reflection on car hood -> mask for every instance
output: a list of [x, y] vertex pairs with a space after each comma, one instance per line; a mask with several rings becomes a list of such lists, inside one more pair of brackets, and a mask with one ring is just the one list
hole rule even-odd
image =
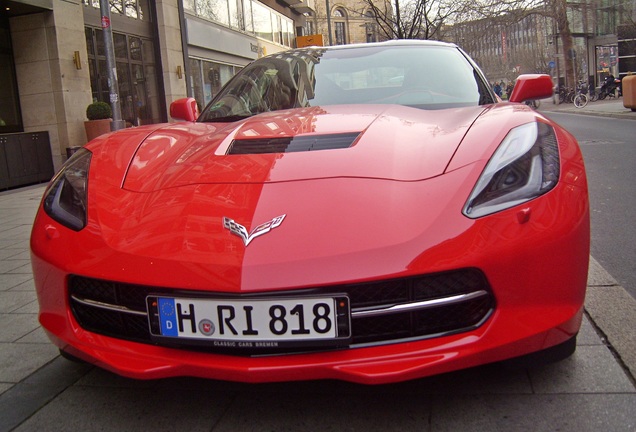
[[[469, 127], [485, 108], [471, 107], [441, 110], [423, 110], [395, 105], [336, 106], [307, 108], [261, 114], [237, 123], [221, 124], [217, 123], [177, 124], [155, 131], [141, 144], [132, 161], [124, 185], [127, 190], [144, 192], [195, 184], [232, 183], [260, 183], [343, 177], [376, 178], [410, 181], [434, 177], [443, 173]], [[230, 148], [237, 142], [247, 146], [249, 151], [231, 155]], [[282, 153], [281, 143], [300, 142], [293, 151]], [[259, 150], [260, 145], [268, 146], [273, 144], [272, 150]], [[330, 144], [335, 138], [337, 146]]]

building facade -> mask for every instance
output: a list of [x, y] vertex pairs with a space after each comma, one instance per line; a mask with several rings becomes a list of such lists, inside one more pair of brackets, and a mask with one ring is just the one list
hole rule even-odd
[[23, 133], [47, 132], [53, 160], [58, 165], [64, 158], [67, 148], [85, 145], [86, 139], [83, 123], [86, 119], [86, 108], [93, 101], [111, 102], [112, 96], [108, 81], [107, 54], [104, 42], [104, 28], [112, 29], [114, 54], [119, 87], [117, 97], [120, 104], [122, 117], [128, 127], [168, 121], [168, 108], [171, 102], [185, 96], [194, 96], [203, 107], [234, 73], [253, 59], [294, 46], [296, 36], [301, 34], [306, 25], [306, 14], [313, 11], [309, 0], [108, 0], [110, 19], [104, 19], [100, 10], [100, 0], [2, 0], [0, 14], [0, 136]]
[[503, 18], [498, 22], [482, 20], [463, 23], [450, 27], [446, 33], [447, 39], [463, 47], [482, 67], [489, 78], [498, 81], [512, 81], [521, 73], [546, 73], [552, 75], [556, 83], [573, 87], [575, 83], [567, 83], [565, 77], [566, 62], [573, 67], [577, 81], [585, 81], [599, 87], [607, 76], [623, 77], [629, 71], [636, 71], [636, 56], [634, 38], [636, 31], [636, 2], [616, 0], [586, 0], [581, 2], [567, 1], [567, 14], [573, 45], [571, 52], [564, 52], [555, 22], [548, 10], [535, 10], [520, 20]]
[[315, 2], [314, 11], [308, 14], [305, 34], [322, 34], [324, 45], [339, 45], [359, 43], [379, 42], [385, 39], [379, 30], [377, 22], [367, 3], [363, 0], [334, 0], [330, 1]]

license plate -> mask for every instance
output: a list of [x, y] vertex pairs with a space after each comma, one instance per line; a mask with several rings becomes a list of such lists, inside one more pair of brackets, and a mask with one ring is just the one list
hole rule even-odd
[[151, 296], [147, 300], [151, 322], [151, 332], [156, 336], [179, 339], [185, 341], [206, 341], [212, 345], [221, 346], [236, 346], [242, 343], [247, 347], [265, 347], [268, 341], [283, 342], [287, 345], [291, 342], [300, 342], [304, 345], [308, 342], [335, 341], [349, 338], [349, 302], [347, 297], [311, 297], [251, 299], [212, 299]]

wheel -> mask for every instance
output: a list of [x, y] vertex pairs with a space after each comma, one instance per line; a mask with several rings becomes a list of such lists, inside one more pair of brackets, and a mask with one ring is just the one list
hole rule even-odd
[[598, 96], [597, 93], [594, 93], [589, 96], [589, 101], [592, 102], [593, 102], [598, 100]]
[[558, 345], [533, 353], [503, 361], [496, 365], [509, 370], [518, 370], [531, 368], [556, 362], [563, 360], [571, 356], [576, 351], [576, 343], [577, 335]]
[[573, 103], [574, 102], [575, 107], [580, 108], [582, 108], [586, 106], [588, 102], [588, 97], [584, 94], [579, 94], [574, 97]]
[[88, 364], [87, 362], [79, 358], [60, 349], [59, 352], [61, 356], [67, 360], [71, 361], [71, 362], [83, 364]]
[[603, 100], [607, 97], [607, 93], [603, 90], [602, 89], [599, 93], [598, 98], [599, 100]]

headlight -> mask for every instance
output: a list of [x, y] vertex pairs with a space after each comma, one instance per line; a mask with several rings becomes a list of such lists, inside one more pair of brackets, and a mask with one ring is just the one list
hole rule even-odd
[[505, 138], [485, 168], [478, 181], [463, 210], [464, 215], [471, 218], [477, 218], [515, 206], [544, 194], [556, 186], [560, 173], [560, 164], [558, 147], [556, 137], [552, 127], [543, 123], [536, 122], [522, 125], [511, 130]]
[[87, 205], [87, 184], [88, 174], [92, 153], [84, 148], [80, 149], [69, 158], [60, 171], [53, 179], [45, 194], [43, 203], [45, 212], [52, 218], [61, 224], [76, 231], [83, 229], [86, 225]]

